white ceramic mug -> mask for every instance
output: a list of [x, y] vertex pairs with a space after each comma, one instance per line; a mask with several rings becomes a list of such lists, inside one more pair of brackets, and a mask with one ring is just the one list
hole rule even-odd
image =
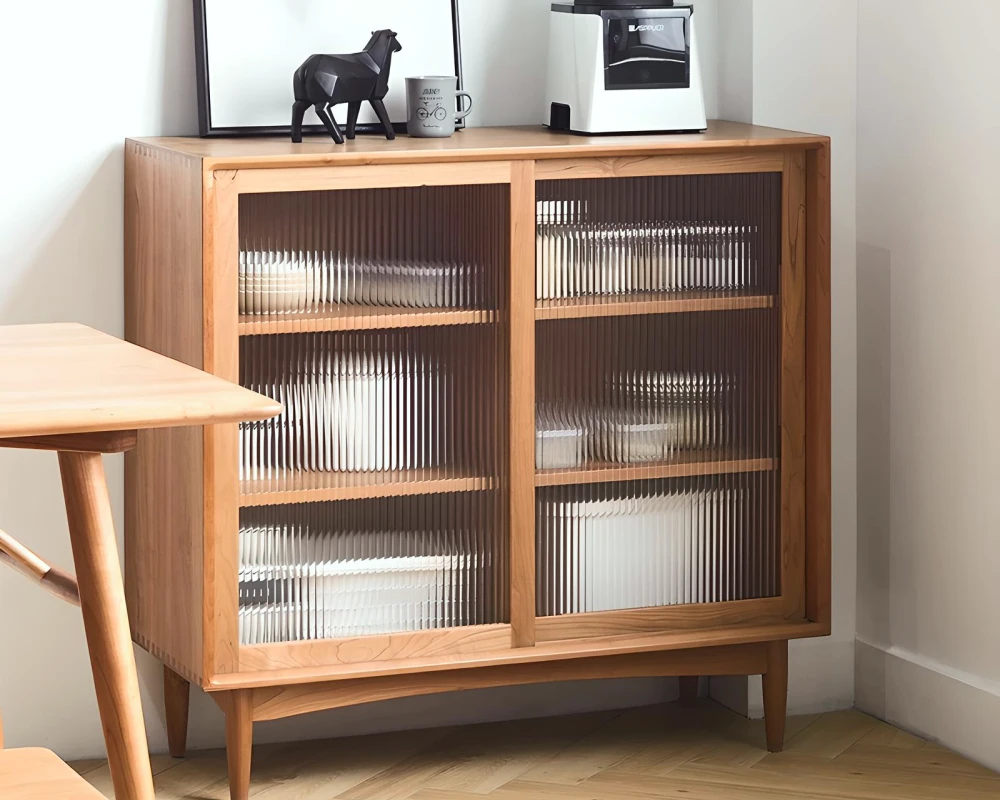
[[[443, 138], [451, 136], [456, 131], [456, 123], [464, 119], [472, 109], [472, 99], [468, 93], [457, 89], [458, 76], [422, 76], [406, 78], [408, 119], [407, 128], [409, 136], [427, 138]], [[466, 109], [459, 111], [457, 105], [459, 96], [469, 99]]]

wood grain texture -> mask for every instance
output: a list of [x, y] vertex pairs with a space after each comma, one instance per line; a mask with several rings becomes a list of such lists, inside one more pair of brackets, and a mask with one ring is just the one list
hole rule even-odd
[[535, 569], [535, 486], [533, 478], [535, 469], [535, 245], [536, 199], [534, 162], [516, 162], [513, 167], [511, 189], [511, 252], [509, 281], [510, 331], [509, 458], [510, 482], [510, 614], [513, 647], [529, 647], [535, 643]]
[[[141, 431], [136, 449], [125, 456], [125, 552], [126, 592], [134, 640], [178, 672], [202, 684], [204, 678], [202, 609], [203, 605], [203, 432], [194, 426], [175, 429]], [[131, 143], [125, 149], [125, 333], [129, 341], [195, 368], [203, 367], [202, 175], [199, 160]]]
[[776, 304], [774, 296], [730, 294], [710, 292], [677, 292], [658, 295], [617, 295], [609, 297], [541, 301], [536, 307], [535, 317], [538, 321], [560, 319], [595, 318], [614, 316], [631, 316], [773, 308]]
[[402, 137], [389, 141], [374, 137], [361, 137], [340, 147], [320, 136], [297, 146], [283, 139], [229, 139], [219, 140], [173, 137], [130, 140], [142, 146], [201, 159], [205, 170], [296, 167], [347, 166], [351, 165], [519, 160], [611, 157], [813, 148], [821, 146], [824, 137], [732, 122], [712, 120], [703, 134], [603, 136], [590, 137], [554, 133], [540, 126], [484, 128], [470, 128], [448, 139], [417, 139]]
[[0, 529], [0, 564], [7, 565], [59, 598], [78, 606], [80, 605], [79, 588], [75, 577], [51, 565], [4, 531]]
[[[401, 732], [335, 740], [261, 746], [256, 749], [252, 796], [273, 800], [328, 800], [347, 797], [411, 800], [474, 800], [489, 797], [499, 800], [783, 800], [990, 800], [1000, 795], [1000, 775], [856, 711], [789, 718], [786, 752], [772, 755], [765, 750], [764, 721], [748, 721], [705, 699], [691, 709], [676, 704], [551, 718], [504, 721], [456, 728]], [[156, 777], [157, 796], [163, 800], [225, 800], [228, 796], [225, 752], [209, 751], [180, 762], [169, 761]], [[92, 762], [72, 765], [110, 796], [105, 767]]]
[[544, 642], [601, 637], [628, 634], [638, 635], [676, 630], [712, 629], [737, 624], [761, 624], [783, 619], [783, 604], [780, 597], [719, 603], [711, 603], [606, 611], [537, 618], [537, 641]]
[[48, 451], [60, 451], [102, 453], [106, 454], [123, 453], [135, 448], [137, 444], [137, 431], [116, 431], [108, 432], [35, 437], [11, 438], [0, 439], [0, 448], [24, 449]]
[[494, 312], [483, 310], [449, 309], [424, 309], [392, 308], [356, 306], [343, 306], [336, 308], [296, 313], [264, 315], [247, 315], [239, 317], [239, 332], [240, 336], [335, 331], [380, 330], [436, 326], [456, 326], [493, 323], [495, 317]]
[[672, 651], [813, 637], [827, 635], [826, 627], [816, 623], [779, 621], [774, 623], [734, 625], [725, 627], [646, 633], [630, 633], [593, 638], [540, 642], [531, 648], [511, 648], [446, 656], [414, 657], [336, 665], [279, 668], [277, 664], [265, 669], [218, 676], [205, 687], [210, 692], [323, 682], [334, 680], [381, 677], [387, 675], [411, 675], [414, 683], [421, 678], [417, 673], [430, 674], [435, 672], [529, 663], [551, 663], [575, 659], [649, 652]]
[[782, 216], [781, 313], [781, 375], [780, 386], [781, 454], [780, 524], [781, 538], [781, 592], [787, 603], [788, 617], [803, 618], [805, 613], [806, 457], [806, 260], [805, 153], [787, 153], [783, 181]]
[[766, 736], [768, 750], [774, 753], [783, 751], [785, 736], [788, 678], [788, 641], [777, 640], [767, 643], [767, 669], [762, 678]]
[[668, 463], [631, 466], [615, 464], [601, 465], [569, 470], [538, 470], [535, 479], [536, 486], [555, 486], [656, 479], [773, 471], [780, 463], [774, 459], [749, 459], [743, 460], [721, 457], [717, 460], [701, 460], [707, 457], [702, 451], [683, 456], [694, 460], [680, 460]]
[[403, 660], [413, 658], [460, 656], [507, 649], [510, 645], [511, 625], [499, 624], [400, 633], [342, 639], [295, 642], [240, 647], [240, 666], [243, 671], [254, 671], [274, 669], [335, 667], [341, 665], [369, 664], [374, 662]]
[[56, 755], [50, 751], [36, 748], [24, 748], [0, 752], [0, 796], [6, 800], [102, 800], [103, 795], [94, 788]]
[[449, 468], [427, 468], [429, 469], [362, 473], [334, 473], [304, 472], [290, 475], [282, 479], [280, 483], [264, 480], [247, 480], [237, 483], [240, 492], [238, 505], [246, 507], [300, 503], [379, 498], [478, 491], [492, 488], [493, 482], [489, 477], [464, 474]]
[[[239, 667], [239, 578], [239, 428], [234, 424], [213, 426], [204, 430], [203, 578], [205, 587], [202, 620], [204, 632], [204, 668], [207, 675], [235, 672]], [[208, 372], [234, 382], [239, 380], [238, 298], [239, 242], [239, 195], [233, 185], [234, 173], [216, 171], [205, 176], [203, 203], [204, 274], [202, 312], [204, 321], [203, 364]]]
[[725, 174], [742, 174], [783, 171], [783, 153], [744, 153], [725, 152], [703, 155], [668, 155], [603, 158], [556, 159], [540, 160], [537, 164], [537, 180], [590, 179], [615, 179], [650, 176], [704, 175]]
[[252, 694], [246, 691], [235, 691], [229, 693], [226, 699], [226, 743], [230, 798], [234, 800], [247, 800], [249, 796], [251, 772], [253, 723], [252, 714]]
[[262, 721], [402, 697], [468, 690], [492, 687], [576, 680], [677, 676], [696, 671], [700, 674], [754, 674], [763, 672], [766, 667], [765, 644], [753, 644], [724, 647], [580, 659], [549, 664], [531, 663], [512, 666], [436, 673], [426, 676], [398, 675], [372, 679], [336, 681], [328, 683], [253, 689], [254, 721]]
[[488, 184], [504, 184], [510, 182], [511, 166], [510, 162], [490, 160], [476, 163], [396, 164], [355, 166], [343, 165], [328, 167], [314, 166], [310, 169], [301, 169], [297, 165], [287, 169], [254, 169], [240, 168], [225, 172], [228, 189], [243, 194], [270, 192], [333, 191], [341, 190]]
[[116, 795], [134, 800], [153, 800], [153, 788], [136, 667], [132, 646], [116, 537], [101, 454], [59, 453], [59, 462], [73, 554], [79, 583], [82, 612], [101, 719]]
[[[461, 336], [463, 326], [489, 324], [505, 337], [509, 358], [497, 403], [499, 440], [509, 444], [488, 475], [445, 473], [309, 476], [283, 484], [239, 483], [237, 472], [237, 426], [217, 425], [176, 451], [178, 463], [195, 465], [185, 476], [172, 476], [163, 503], [179, 488], [184, 501], [177, 517], [186, 532], [148, 551], [165, 559], [187, 559], [175, 592], [185, 595], [178, 621], [198, 642], [180, 641], [161, 611], [156, 639], [137, 629], [135, 637], [185, 678], [193, 678], [213, 693], [247, 690], [273, 704], [260, 714], [304, 713], [294, 709], [354, 704], [361, 698], [429, 694], [450, 681], [471, 688], [487, 677], [503, 686], [527, 675], [586, 673], [599, 665], [575, 666], [589, 660], [657, 658], [675, 663], [682, 652], [828, 634], [828, 528], [812, 531], [812, 508], [822, 517], [822, 463], [822, 437], [809, 438], [813, 404], [823, 413], [821, 392], [830, 388], [807, 371], [825, 332], [812, 330], [813, 269], [830, 237], [814, 237], [814, 196], [830, 189], [811, 176], [828, 156], [828, 139], [724, 123], [699, 136], [571, 137], [531, 128], [468, 130], [448, 140], [358, 140], [339, 149], [319, 140], [300, 145], [265, 141], [142, 140], [129, 145], [133, 158], [173, 165], [147, 168], [149, 186], [189, 204], [163, 229], [185, 234], [177, 247], [162, 233], [154, 255], [184, 265], [186, 304], [175, 320], [147, 334], [162, 337], [164, 347], [179, 347], [217, 377], [239, 379], [238, 337], [248, 335], [449, 325]], [[491, 626], [488, 633], [463, 630], [241, 648], [238, 644], [238, 532], [240, 508], [248, 506], [496, 489], [508, 497], [499, 524], [510, 532], [510, 625]], [[702, 453], [689, 462], [537, 472], [534, 467], [534, 391], [536, 320], [776, 308], [782, 313], [782, 459], [745, 459], [743, 452]], [[495, 311], [427, 310], [380, 314], [324, 312], [256, 318], [238, 316], [239, 193], [510, 182], [510, 266]], [[786, 597], [715, 606], [656, 609], [535, 619], [535, 487], [777, 470], [782, 469], [782, 589]], [[747, 172], [785, 172], [783, 252], [781, 296], [687, 295], [616, 299], [605, 303], [535, 303], [535, 179]], [[174, 597], [169, 588], [156, 586], [135, 604]], [[371, 784], [357, 796], [371, 795], [383, 784]], [[687, 676], [711, 673], [688, 666]]]
[[164, 670], [164, 713], [167, 732], [169, 753], [173, 758], [182, 758], [186, 755], [190, 700], [190, 682], [165, 665]]
[[68, 323], [0, 327], [0, 438], [31, 437], [193, 425], [243, 419], [266, 419], [281, 410], [276, 402], [83, 325]]
[[806, 416], [806, 614], [809, 619], [827, 624], [831, 623], [831, 525], [832, 505], [831, 482], [831, 230], [830, 144], [828, 139], [821, 148], [807, 153], [806, 170], [807, 247], [806, 330]]

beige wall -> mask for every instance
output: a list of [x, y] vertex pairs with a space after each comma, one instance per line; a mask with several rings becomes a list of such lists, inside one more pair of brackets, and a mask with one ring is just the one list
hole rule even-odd
[[1000, 5], [994, 0], [959, 0], [946, 4], [924, 0], [861, 0], [859, 21], [858, 228], [859, 242], [859, 515], [858, 704], [1000, 768], [1000, 496], [1000, 426], [998, 422], [1000, 317], [995, 299], [1000, 291], [1000, 101], [1000, 58], [997, 51]]

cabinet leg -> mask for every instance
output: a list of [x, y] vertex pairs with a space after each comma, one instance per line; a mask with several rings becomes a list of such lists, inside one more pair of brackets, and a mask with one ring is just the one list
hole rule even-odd
[[164, 698], [166, 723], [169, 751], [171, 756], [175, 758], [184, 758], [186, 754], [186, 744], [188, 728], [190, 688], [190, 683], [168, 667], [164, 665]]
[[784, 743], [787, 703], [788, 671], [788, 641], [779, 641], [767, 643], [767, 671], [763, 676], [763, 699], [765, 715], [766, 742], [769, 752], [782, 752]]
[[229, 693], [227, 698], [226, 727], [227, 755], [231, 800], [248, 800], [250, 785], [252, 742], [252, 692], [247, 690], [237, 690]]
[[680, 690], [680, 702], [683, 707], [688, 708], [694, 707], [697, 703], [699, 683], [699, 676], [683, 676], [679, 678]]
[[136, 668], [114, 526], [101, 455], [72, 452], [59, 452], [59, 462], [74, 560], [79, 585], [82, 613], [115, 796], [124, 800], [153, 800], [154, 792]]

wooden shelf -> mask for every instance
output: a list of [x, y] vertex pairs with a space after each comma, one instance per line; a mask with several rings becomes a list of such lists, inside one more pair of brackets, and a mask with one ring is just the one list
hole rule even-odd
[[706, 459], [705, 453], [695, 453], [690, 460], [677, 460], [667, 463], [657, 463], [641, 465], [595, 464], [573, 470], [540, 470], [536, 472], [536, 487], [628, 481], [773, 471], [778, 468], [779, 459], [737, 459], [721, 457], [713, 460]]
[[295, 333], [364, 330], [378, 330], [436, 326], [450, 326], [492, 323], [496, 317], [495, 311], [485, 310], [442, 308], [428, 308], [422, 309], [349, 306], [344, 307], [294, 313], [265, 315], [241, 315], [239, 319], [239, 336]]
[[243, 480], [240, 486], [240, 506], [245, 507], [302, 503], [478, 491], [492, 488], [493, 480], [488, 477], [471, 475], [447, 468], [421, 470], [361, 473], [319, 472], [304, 472], [274, 480]]
[[535, 313], [536, 320], [546, 320], [700, 312], [774, 308], [778, 302], [773, 295], [751, 295], [735, 293], [705, 292], [674, 292], [670, 293], [620, 295], [539, 301]]

